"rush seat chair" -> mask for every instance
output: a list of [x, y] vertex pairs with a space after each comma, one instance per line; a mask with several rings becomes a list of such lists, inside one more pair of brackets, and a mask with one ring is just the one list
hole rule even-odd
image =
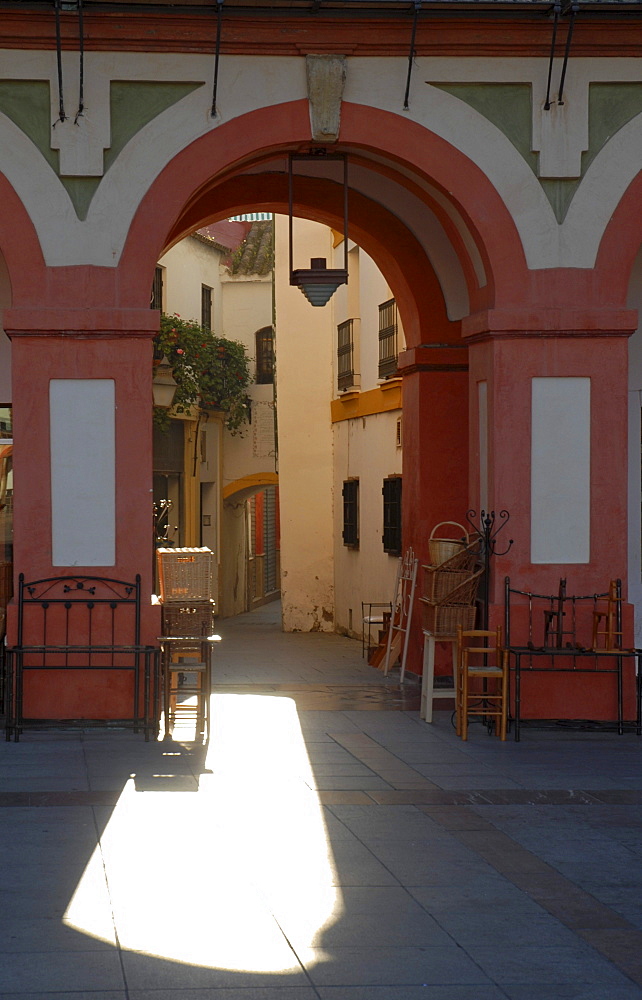
[[480, 718], [487, 726], [494, 722], [496, 733], [501, 740], [506, 740], [508, 704], [508, 655], [502, 646], [502, 629], [500, 625], [494, 630], [464, 630], [458, 625], [457, 640], [457, 733], [463, 741], [468, 739], [468, 722], [471, 717]]

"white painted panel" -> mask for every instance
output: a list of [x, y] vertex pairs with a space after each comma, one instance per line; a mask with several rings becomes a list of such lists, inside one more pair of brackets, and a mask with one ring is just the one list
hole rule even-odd
[[531, 517], [531, 562], [540, 564], [587, 563], [590, 558], [590, 378], [533, 378], [532, 383]]
[[12, 400], [11, 367], [11, 342], [2, 329], [0, 329], [0, 404], [10, 404]]
[[487, 394], [487, 381], [478, 382], [478, 410], [479, 432], [479, 510], [489, 511], [488, 496], [488, 417]]
[[56, 379], [50, 381], [50, 429], [52, 516], [52, 565], [57, 566], [111, 566], [115, 564], [115, 382], [107, 379]]

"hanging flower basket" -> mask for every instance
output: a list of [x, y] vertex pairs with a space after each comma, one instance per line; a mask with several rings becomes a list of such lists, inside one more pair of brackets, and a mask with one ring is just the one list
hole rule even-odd
[[[154, 340], [154, 355], [155, 361], [165, 356], [171, 365], [174, 378], [177, 384], [173, 407], [175, 413], [186, 413], [198, 406], [221, 411], [226, 414], [225, 425], [232, 433], [236, 433], [249, 418], [249, 404], [247, 389], [250, 382], [249, 360], [243, 343], [216, 336], [193, 321], [185, 320], [177, 315], [162, 314], [160, 331]], [[157, 408], [154, 415], [157, 423], [166, 427], [170, 419], [167, 413]]]

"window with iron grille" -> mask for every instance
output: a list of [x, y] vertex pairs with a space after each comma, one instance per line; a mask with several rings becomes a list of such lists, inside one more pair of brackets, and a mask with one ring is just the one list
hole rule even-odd
[[359, 544], [359, 479], [350, 479], [345, 481], [344, 480], [342, 493], [343, 499], [343, 530], [342, 535], [344, 545], [356, 548]]
[[382, 539], [384, 551], [392, 555], [401, 555], [402, 548], [401, 523], [402, 507], [401, 503], [402, 491], [402, 476], [392, 476], [383, 480], [383, 534]]
[[201, 287], [201, 325], [203, 329], [210, 330], [212, 329], [212, 288], [203, 284]]
[[274, 365], [275, 361], [274, 344], [274, 332], [271, 326], [262, 329], [256, 332], [256, 380], [257, 384], [272, 384], [274, 381]]
[[378, 372], [379, 378], [388, 378], [396, 374], [398, 350], [397, 343], [397, 309], [395, 299], [391, 299], [379, 305], [379, 355]]
[[337, 329], [338, 333], [338, 345], [337, 349], [338, 371], [338, 391], [344, 390], [353, 386], [355, 381], [354, 376], [354, 320], [350, 319], [338, 325]]
[[163, 267], [156, 266], [150, 296], [150, 309], [163, 310]]

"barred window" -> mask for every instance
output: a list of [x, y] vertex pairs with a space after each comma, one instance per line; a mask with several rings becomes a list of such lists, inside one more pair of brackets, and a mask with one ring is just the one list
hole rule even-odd
[[359, 479], [350, 479], [345, 481], [344, 480], [342, 493], [343, 499], [343, 532], [342, 534], [344, 545], [356, 548], [359, 544]]
[[201, 325], [203, 329], [212, 331], [212, 288], [203, 284], [201, 287]]
[[256, 380], [257, 384], [272, 384], [274, 380], [275, 354], [274, 351], [274, 334], [273, 327], [269, 326], [263, 328], [256, 332]]
[[402, 547], [401, 527], [402, 507], [401, 501], [402, 495], [402, 476], [392, 476], [384, 479], [382, 492], [383, 496], [383, 534], [382, 539], [384, 551], [392, 555], [401, 555]]
[[395, 375], [397, 371], [397, 359], [398, 355], [397, 334], [398, 329], [397, 318], [397, 308], [395, 299], [391, 299], [379, 305], [379, 361], [378, 370], [379, 378], [384, 379]]
[[338, 387], [339, 391], [352, 387], [354, 384], [354, 322], [352, 318], [338, 325], [337, 329], [338, 335], [337, 357], [338, 365]]

